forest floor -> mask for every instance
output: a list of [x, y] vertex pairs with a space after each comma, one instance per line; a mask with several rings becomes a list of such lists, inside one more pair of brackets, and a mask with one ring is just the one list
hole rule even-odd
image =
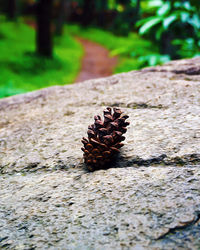
[[127, 37], [117, 36], [108, 31], [92, 27], [84, 28], [74, 24], [68, 24], [64, 26], [64, 34], [60, 37], [54, 37], [54, 55], [53, 59], [49, 59], [37, 56], [35, 53], [35, 32], [36, 26], [33, 19], [24, 19], [16, 23], [7, 21], [5, 17], [0, 15], [1, 26], [0, 29], [0, 57], [1, 71], [0, 94], [0, 98], [27, 92], [54, 85], [64, 85], [68, 84], [96, 78], [105, 77], [113, 74], [140, 69], [146, 65], [140, 59], [154, 52], [152, 49], [152, 43], [142, 38], [135, 32], [130, 33]]
[[[112, 75], [115, 67], [116, 67], [118, 60], [117, 56], [113, 56], [113, 57], [109, 56], [109, 50], [97, 43], [81, 37], [75, 37], [82, 46], [84, 51], [84, 54], [82, 60], [80, 72], [75, 80], [75, 82], [79, 82], [91, 79], [104, 77]], [[27, 22], [28, 25], [35, 29], [36, 29], [36, 24], [33, 22]]]
[[104, 47], [99, 44], [83, 38], [77, 37], [77, 39], [81, 44], [83, 46], [84, 52], [84, 56], [83, 56], [81, 69], [77, 78], [74, 82], [80, 82], [86, 80], [103, 77], [109, 76], [113, 74], [114, 69], [117, 64], [118, 60], [117, 56], [111, 57], [109, 55], [109, 51]]

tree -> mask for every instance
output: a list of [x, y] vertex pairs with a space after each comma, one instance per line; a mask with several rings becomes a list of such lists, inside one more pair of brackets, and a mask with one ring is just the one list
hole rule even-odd
[[63, 32], [63, 25], [65, 22], [67, 17], [69, 16], [70, 8], [71, 1], [69, 0], [60, 0], [60, 1], [58, 9], [56, 24], [56, 28], [55, 33], [57, 36], [61, 36]]
[[36, 37], [37, 49], [37, 53], [42, 56], [48, 57], [52, 57], [52, 50], [53, 48], [52, 41], [51, 22], [52, 16], [53, 0], [39, 0], [37, 3], [36, 11], [37, 23], [37, 33]]
[[102, 0], [94, 2], [96, 3], [96, 4], [95, 8], [98, 14], [97, 17], [98, 24], [100, 27], [104, 27], [106, 26], [106, 22], [105, 18], [106, 16], [106, 12], [108, 8], [108, 4], [107, 0]]
[[82, 24], [86, 26], [91, 24], [92, 20], [93, 22], [94, 15], [95, 5], [95, 1], [93, 0], [84, 0], [83, 5], [83, 14], [82, 19], [83, 17]]
[[137, 0], [136, 3], [136, 9], [137, 17], [139, 20], [140, 14], [140, 10], [141, 0]]
[[7, 18], [10, 20], [14, 20], [16, 19], [17, 9], [17, 1], [15, 0], [7, 0], [7, 8], [6, 12], [7, 14]]

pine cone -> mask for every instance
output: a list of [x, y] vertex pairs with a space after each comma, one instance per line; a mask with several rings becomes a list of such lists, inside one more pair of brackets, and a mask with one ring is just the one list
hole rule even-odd
[[92, 171], [99, 169], [106, 168], [108, 163], [110, 163], [114, 158], [120, 151], [118, 150], [125, 144], [121, 143], [126, 138], [122, 135], [127, 132], [127, 127], [130, 123], [125, 121], [129, 116], [128, 115], [124, 115], [122, 111], [118, 108], [114, 108], [112, 113], [112, 108], [108, 107], [104, 111], [104, 119], [103, 121], [99, 115], [94, 116], [95, 123], [89, 126], [88, 127], [87, 135], [88, 133], [88, 139], [83, 136], [82, 142], [85, 146], [82, 148], [84, 160], [89, 170]]

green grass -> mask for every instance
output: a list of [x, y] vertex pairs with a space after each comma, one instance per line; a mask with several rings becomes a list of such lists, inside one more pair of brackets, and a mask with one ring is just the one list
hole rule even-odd
[[80, 44], [70, 35], [65, 30], [65, 34], [60, 38], [56, 38], [54, 42], [54, 59], [45, 59], [45, 58], [36, 56], [35, 51], [35, 32], [32, 28], [21, 22], [14, 23], [5, 21], [4, 17], [0, 16], [1, 25], [0, 26], [0, 71], [0, 97], [4, 97], [29, 91], [53, 85], [61, 85], [73, 82], [79, 70], [80, 66], [81, 58], [83, 54], [83, 50]]
[[[80, 69], [81, 59], [83, 55], [83, 47], [75, 40], [74, 36], [79, 36], [101, 44], [110, 51], [110, 56], [118, 55], [119, 61], [114, 73], [126, 72], [131, 70], [138, 69], [144, 66], [146, 58], [151, 54], [157, 53], [157, 49], [153, 47], [151, 42], [139, 37], [137, 33], [132, 33], [127, 37], [122, 37], [114, 35], [110, 32], [95, 28], [82, 28], [77, 25], [66, 25], [64, 35], [60, 38], [54, 38], [54, 55], [53, 59], [46, 59], [35, 54], [35, 33], [34, 29], [25, 24], [21, 20], [15, 23], [7, 22], [3, 16], [0, 16], [0, 71], [0, 98], [29, 91], [54, 85], [61, 85], [71, 83], [74, 81]], [[140, 60], [142, 56], [144, 60]]]
[[154, 54], [158, 53], [158, 49], [153, 46], [151, 42], [142, 38], [136, 33], [130, 33], [128, 37], [117, 36], [107, 31], [95, 28], [82, 28], [77, 25], [67, 25], [69, 30], [70, 34], [82, 37], [101, 44], [105, 47], [110, 50], [110, 56], [117, 55], [119, 58], [119, 62], [115, 70], [115, 73], [125, 72], [136, 69], [139, 69], [145, 66], [144, 61], [140, 60], [141, 57], [151, 55], [149, 54]]

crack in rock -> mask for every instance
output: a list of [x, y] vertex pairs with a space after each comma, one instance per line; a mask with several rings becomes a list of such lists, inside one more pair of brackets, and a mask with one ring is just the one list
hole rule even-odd
[[190, 227], [195, 224], [200, 220], [200, 211], [198, 211], [192, 220], [187, 221], [183, 223], [181, 224], [183, 225], [178, 225], [174, 227], [168, 229], [168, 231], [161, 235], [157, 238], [154, 240], [159, 240], [163, 239], [169, 235], [170, 234], [174, 234], [178, 231], [186, 229], [189, 227]]
[[127, 160], [125, 157], [121, 157], [121, 159], [119, 159], [119, 163], [118, 164], [120, 168], [123, 164], [123, 167], [130, 167], [134, 165], [134, 164], [138, 166], [150, 166], [152, 164], [160, 164], [164, 162], [164, 159], [168, 156], [165, 154], [163, 154], [157, 157], [153, 157], [148, 159], [145, 159], [138, 157], [137, 156]]
[[175, 74], [179, 74], [192, 75], [200, 75], [200, 67], [199, 67], [193, 66], [195, 67], [186, 68], [188, 69], [172, 70], [168, 70], [163, 68], [157, 67], [159, 68], [151, 68], [143, 69], [140, 71], [144, 73], [155, 72], [171, 72]]
[[[162, 154], [156, 157], [153, 157], [146, 159], [136, 156], [132, 157], [131, 159], [124, 156], [120, 154], [114, 159], [112, 163], [108, 164], [110, 165], [104, 168], [106, 169], [111, 168], [124, 168], [136, 166], [140, 166], [138, 167], [144, 166], [148, 167], [157, 165], [166, 166], [188, 166], [192, 165], [194, 166], [199, 164], [200, 162], [200, 154], [193, 154], [185, 155], [181, 157], [177, 157], [171, 158], [166, 155], [167, 154]], [[62, 170], [69, 171], [67, 170], [77, 168], [81, 169], [81, 168], [87, 171], [87, 169], [84, 163], [83, 164], [83, 159], [79, 159], [76, 164], [72, 163], [72, 162], [67, 164], [67, 163], [62, 160], [57, 160], [53, 166], [49, 166], [44, 164], [42, 164], [39, 162], [34, 162], [29, 164], [19, 171], [15, 170], [11, 172], [8, 173], [10, 174], [21, 173], [25, 174], [26, 173], [34, 173], [38, 171], [43, 171], [47, 172], [51, 171]], [[3, 174], [7, 174], [6, 169], [6, 167], [0, 166], [1, 171], [0, 172], [3, 176]]]
[[166, 154], [162, 154], [157, 157], [153, 157], [148, 159], [143, 159], [139, 157], [133, 157], [133, 158], [128, 160], [124, 157], [121, 157], [120, 156], [118, 165], [120, 166], [123, 165], [123, 167], [129, 167], [133, 165], [144, 166], [157, 165], [159, 164], [169, 166], [175, 165], [176, 166], [195, 165], [199, 164], [200, 162], [200, 154], [191, 154], [180, 157], [169, 158]]
[[173, 70], [172, 72], [176, 74], [180, 74], [193, 75], [200, 75], [200, 67], [199, 67], [193, 66], [195, 67], [186, 68], [188, 69], [178, 70]]
[[103, 102], [102, 104], [101, 102], [101, 106], [119, 107], [125, 108], [140, 109], [162, 109], [167, 108], [167, 107], [160, 104], [158, 105], [151, 105], [146, 103], [140, 102], [142, 103], [131, 102], [126, 104], [126, 103], [121, 102], [109, 103], [110, 102], [106, 103]]

